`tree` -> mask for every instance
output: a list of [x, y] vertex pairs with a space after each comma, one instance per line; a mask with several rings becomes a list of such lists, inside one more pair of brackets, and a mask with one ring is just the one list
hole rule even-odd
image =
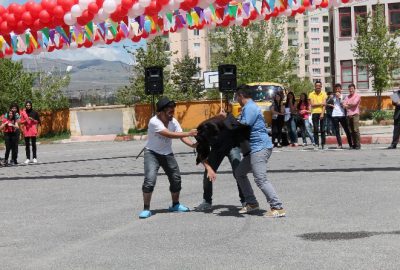
[[289, 91], [290, 91], [294, 92], [295, 96], [300, 96], [301, 93], [305, 93], [308, 94], [308, 92], [314, 88], [314, 86], [308, 77], [302, 78], [300, 78], [296, 75], [290, 75], [287, 80], [286, 85]]
[[63, 93], [62, 89], [68, 86], [70, 82], [70, 75], [65, 75], [48, 73], [40, 72], [37, 77], [37, 81], [36, 85], [32, 89], [33, 98], [33, 102], [36, 109], [43, 110], [54, 110], [68, 108], [69, 104], [68, 98]]
[[186, 55], [181, 59], [176, 60], [173, 66], [173, 70], [171, 75], [171, 79], [174, 85], [170, 92], [171, 96], [173, 96], [175, 100], [191, 100], [200, 98], [201, 94], [202, 84], [200, 79], [192, 78], [202, 70], [198, 66], [195, 59], [187, 55]]
[[127, 51], [135, 56], [136, 64], [133, 69], [133, 73], [130, 79], [130, 85], [119, 88], [116, 95], [118, 104], [131, 105], [136, 101], [142, 103], [147, 103], [151, 101], [151, 96], [145, 94], [145, 68], [153, 66], [160, 66], [163, 68], [164, 86], [164, 93], [171, 89], [170, 80], [170, 71], [166, 68], [173, 53], [166, 51], [167, 43], [159, 35], [151, 41], [147, 43], [147, 49], [139, 48], [136, 52]]
[[396, 40], [400, 32], [390, 33], [385, 21], [384, 11], [382, 5], [378, 4], [374, 14], [369, 13], [365, 18], [357, 17], [357, 19], [359, 34], [356, 40], [356, 44], [353, 50], [354, 55], [358, 60], [367, 66], [369, 77], [373, 77], [373, 88], [378, 97], [378, 110], [381, 109], [381, 93], [390, 86], [390, 82], [392, 71], [399, 66], [400, 49], [397, 44]]
[[234, 26], [230, 28], [217, 31], [209, 35], [213, 46], [212, 59], [212, 65], [214, 69], [220, 64], [233, 64], [237, 65], [238, 84], [271, 81], [284, 83], [292, 72], [295, 66], [295, 62], [296, 50], [290, 48], [287, 53], [282, 51], [283, 22], [280, 20], [273, 20], [269, 22], [264, 21], [252, 24], [248, 27]]
[[19, 105], [23, 105], [24, 101], [32, 98], [32, 88], [35, 78], [35, 74], [24, 71], [23, 67], [22, 62], [14, 62], [8, 59], [0, 59], [0, 114], [5, 112], [9, 109], [10, 104], [15, 102], [19, 104]]

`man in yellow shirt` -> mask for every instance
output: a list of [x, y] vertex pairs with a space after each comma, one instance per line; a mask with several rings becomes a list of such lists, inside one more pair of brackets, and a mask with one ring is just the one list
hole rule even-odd
[[318, 80], [315, 84], [315, 90], [309, 94], [309, 101], [311, 105], [311, 111], [313, 127], [314, 139], [317, 146], [319, 146], [319, 130], [321, 134], [321, 149], [324, 149], [325, 141], [325, 134], [324, 117], [326, 101], [327, 97], [326, 93], [321, 91], [322, 89], [322, 83]]

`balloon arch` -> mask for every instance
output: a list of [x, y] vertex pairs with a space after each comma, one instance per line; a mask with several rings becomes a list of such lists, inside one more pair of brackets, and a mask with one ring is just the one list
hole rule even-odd
[[239, 1], [225, 0], [43, 0], [39, 3], [31, 0], [22, 5], [13, 3], [6, 7], [0, 6], [0, 58], [10, 57], [14, 54], [37, 54], [44, 51], [51, 52], [55, 50], [72, 49], [83, 47], [88, 48], [97, 44], [110, 44], [128, 38], [134, 42], [138, 42], [149, 37], [178, 31], [183, 28], [198, 29], [229, 26], [234, 25], [246, 26], [252, 21], [267, 20], [272, 17], [283, 16], [291, 16], [311, 10], [348, 3], [353, 0], [246, 0]]

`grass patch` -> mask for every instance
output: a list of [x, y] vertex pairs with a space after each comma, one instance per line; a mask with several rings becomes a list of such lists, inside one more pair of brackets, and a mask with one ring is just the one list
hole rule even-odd
[[40, 142], [45, 142], [56, 141], [65, 139], [69, 139], [71, 135], [70, 131], [68, 130], [69, 131], [65, 131], [53, 133], [49, 133], [39, 137], [37, 140]]

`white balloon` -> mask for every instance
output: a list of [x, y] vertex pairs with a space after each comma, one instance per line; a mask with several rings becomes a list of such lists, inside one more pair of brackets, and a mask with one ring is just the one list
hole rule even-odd
[[104, 10], [103, 8], [100, 8], [97, 15], [98, 17], [101, 21], [105, 21], [108, 17], [108, 15]]
[[69, 12], [65, 14], [64, 17], [64, 21], [67, 25], [71, 25], [70, 26], [75, 24], [76, 22], [76, 18], [72, 16], [73, 15]]
[[320, 5], [322, 2], [322, 0], [314, 0], [313, 4], [316, 5]]
[[138, 2], [140, 5], [141, 6], [145, 8], [146, 7], [150, 5], [151, 0], [139, 0]]
[[299, 9], [300, 7], [300, 1], [297, 1], [295, 4], [293, 1], [293, 6], [292, 4], [291, 9], [295, 11]]
[[103, 8], [104, 12], [108, 13], [106, 14], [110, 14], [112, 13], [116, 10], [117, 6], [114, 0], [106, 0], [103, 4]]
[[72, 16], [76, 18], [82, 15], [83, 11], [79, 5], [76, 4], [72, 6], [71, 11]]
[[121, 4], [122, 0], [114, 0], [117, 5]]
[[285, 16], [291, 16], [292, 12], [293, 11], [289, 8], [288, 8], [283, 12]]
[[84, 10], [87, 9], [88, 6], [91, 1], [89, 0], [79, 0], [79, 5], [83, 11]]
[[77, 49], [78, 46], [76, 42], [71, 42], [69, 46], [70, 49], [72, 50]]
[[243, 17], [237, 17], [235, 20], [236, 25], [242, 25], [243, 21]]

